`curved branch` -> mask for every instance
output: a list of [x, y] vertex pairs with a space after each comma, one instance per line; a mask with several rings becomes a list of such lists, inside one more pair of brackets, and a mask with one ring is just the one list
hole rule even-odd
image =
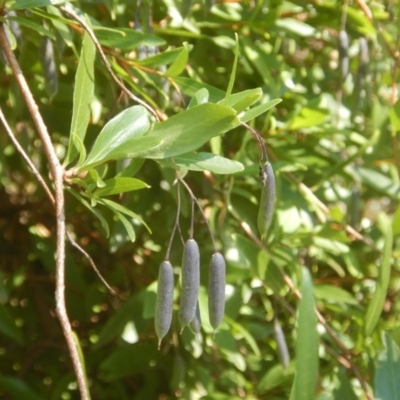
[[3, 23], [0, 23], [0, 46], [13, 73], [17, 82], [20, 91], [29, 111], [43, 145], [53, 180], [55, 191], [56, 223], [57, 238], [56, 241], [57, 246], [56, 255], [56, 287], [55, 291], [56, 311], [68, 348], [71, 358], [82, 400], [90, 400], [89, 391], [86, 384], [84, 369], [76, 346], [66, 308], [65, 297], [65, 226], [64, 197], [63, 184], [64, 170], [58, 159], [45, 124], [17, 60], [9, 44]]

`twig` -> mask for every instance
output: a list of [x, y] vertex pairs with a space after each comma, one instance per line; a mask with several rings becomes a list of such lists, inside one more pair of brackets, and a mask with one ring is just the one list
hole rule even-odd
[[94, 261], [88, 253], [73, 239], [70, 233], [66, 230], [66, 234], [68, 239], [73, 247], [75, 247], [87, 260], [95, 272], [98, 277], [102, 282], [107, 289], [113, 294], [116, 295], [116, 291], [111, 287], [102, 275], [98, 269]]
[[198, 200], [194, 195], [188, 184], [177, 174], [177, 179], [184, 185], [190, 196], [193, 201], [195, 202], [199, 209], [208, 228], [212, 242], [213, 246], [214, 252], [218, 251], [211, 227], [202, 207], [201, 206]]
[[168, 245], [165, 258], [165, 261], [168, 261], [170, 257], [170, 253], [175, 233], [177, 228], [179, 229], [179, 220], [181, 203], [180, 198], [180, 187], [179, 182], [178, 180], [177, 189], [177, 212], [173, 229]]
[[112, 78], [115, 82], [127, 96], [144, 107], [154, 115], [157, 120], [159, 120], [159, 117], [157, 113], [152, 107], [129, 91], [122, 82], [118, 78], [113, 71], [111, 66], [107, 59], [101, 46], [89, 25], [79, 16], [73, 11], [68, 9], [64, 6], [59, 6], [60, 10], [78, 22], [86, 31], [92, 40], [96, 48], [99, 53], [100, 57], [108, 72]]
[[48, 186], [33, 163], [20, 144], [9, 126], [0, 106], [0, 119], [7, 134], [17, 150], [28, 165], [34, 175], [46, 193], [53, 205], [55, 205], [55, 200], [53, 195]]
[[[288, 172], [284, 174], [293, 182], [294, 182], [301, 192], [302, 192], [307, 196], [309, 196], [323, 213], [328, 216], [330, 213], [328, 207], [313, 193], [311, 189], [307, 187], [304, 183], [301, 182], [291, 173]], [[364, 242], [370, 245], [370, 244], [366, 238], [349, 225], [345, 225], [344, 227], [347, 233], [351, 235], [355, 238]]]
[[[10, 139], [13, 143], [15, 147], [30, 168], [32, 172], [36, 178], [43, 188], [53, 206], [55, 207], [55, 199], [50, 189], [29, 157], [20, 144], [16, 138], [9, 125], [0, 107], [0, 119]], [[75, 247], [88, 261], [99, 278], [111, 293], [116, 294], [116, 293], [107, 282], [98, 269], [90, 255], [74, 240], [66, 228], [66, 234], [67, 238], [73, 247]]]
[[41, 140], [44, 148], [53, 180], [55, 189], [56, 223], [57, 236], [56, 241], [56, 287], [55, 291], [56, 311], [68, 347], [82, 400], [90, 400], [90, 395], [86, 383], [85, 374], [74, 339], [71, 326], [66, 309], [65, 296], [65, 223], [63, 182], [64, 170], [58, 159], [45, 124], [39, 112], [38, 107], [35, 101], [15, 56], [10, 47], [4, 27], [3, 23], [0, 23], [0, 45], [3, 51], [7, 61], [15, 77], [21, 93], [24, 99]]

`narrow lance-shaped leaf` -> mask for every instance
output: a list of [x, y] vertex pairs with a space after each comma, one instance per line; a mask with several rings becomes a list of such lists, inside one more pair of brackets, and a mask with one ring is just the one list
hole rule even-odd
[[75, 136], [80, 139], [80, 142], [83, 143], [85, 138], [86, 132], [90, 117], [90, 106], [93, 99], [94, 89], [94, 64], [96, 52], [95, 47], [89, 35], [86, 32], [83, 39], [80, 58], [75, 77], [74, 93], [73, 98], [73, 110], [70, 134], [68, 150], [64, 163], [64, 165], [70, 164], [77, 156], [80, 150], [76, 145], [76, 140]]
[[172, 157], [195, 150], [210, 140], [211, 138], [220, 134], [230, 126], [236, 117], [235, 111], [228, 107], [210, 103], [205, 103], [180, 113], [170, 118], [166, 121], [155, 124], [154, 128], [148, 136], [161, 138], [162, 142], [159, 146], [143, 155], [146, 158], [159, 159]]
[[391, 256], [393, 241], [393, 237], [391, 221], [389, 217], [383, 213], [378, 216], [378, 225], [385, 238], [382, 261], [379, 269], [379, 273], [374, 294], [367, 310], [365, 321], [365, 332], [366, 336], [370, 336], [374, 330], [379, 319], [383, 308], [390, 280], [391, 266]]
[[99, 188], [95, 190], [94, 195], [99, 197], [106, 196], [123, 193], [144, 188], [150, 187], [144, 182], [135, 178], [123, 177], [117, 177], [119, 178], [114, 178], [104, 181], [105, 186]]
[[83, 167], [87, 168], [105, 161], [111, 153], [117, 149], [121, 149], [121, 146], [123, 146], [133, 139], [139, 138], [147, 133], [151, 127], [150, 115], [144, 107], [139, 105], [140, 106], [133, 106], [123, 111], [113, 118], [103, 127], [94, 144], [92, 149], [83, 165]]
[[182, 47], [181, 51], [178, 56], [170, 66], [166, 72], [165, 71], [165, 76], [172, 77], [174, 77], [180, 75], [184, 70], [188, 61], [189, 50], [189, 46], [187, 42], [184, 42], [184, 46]]
[[236, 73], [238, 61], [239, 53], [239, 45], [238, 36], [236, 32], [235, 35], [235, 40], [236, 40], [234, 52], [235, 57], [234, 60], [231, 73], [230, 79], [228, 85], [228, 86], [224, 100], [222, 102], [223, 105], [228, 105], [232, 91], [234, 83], [236, 77]]
[[384, 332], [383, 339], [385, 348], [379, 355], [375, 375], [375, 393], [376, 399], [400, 399], [400, 381], [398, 378], [400, 375], [400, 348], [387, 332]]
[[92, 212], [99, 220], [105, 232], [107, 238], [109, 235], [109, 227], [107, 222], [99, 210], [94, 207], [91, 206], [86, 199], [85, 199], [71, 188], [66, 187], [65, 189], [70, 193], [82, 204]]
[[313, 293], [313, 288], [311, 276], [307, 268], [303, 267], [302, 271], [301, 298], [299, 305], [297, 329], [297, 339], [295, 348], [296, 352], [296, 366], [295, 379], [291, 391], [290, 400], [314, 400], [317, 380], [318, 368], [318, 354], [319, 340], [317, 330], [317, 320], [315, 312], [315, 303]]
[[190, 170], [197, 171], [202, 171], [207, 170], [214, 173], [221, 174], [232, 174], [244, 170], [244, 166], [240, 162], [216, 155], [217, 154], [202, 152], [197, 153], [188, 153], [177, 156], [174, 159], [176, 165], [184, 167]]

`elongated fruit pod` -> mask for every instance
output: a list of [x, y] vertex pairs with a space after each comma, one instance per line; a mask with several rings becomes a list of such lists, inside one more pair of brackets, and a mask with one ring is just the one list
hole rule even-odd
[[189, 239], [186, 243], [184, 249], [182, 263], [181, 289], [179, 317], [182, 329], [192, 321], [195, 315], [198, 298], [200, 279], [200, 255], [198, 246], [195, 240]]
[[173, 297], [174, 283], [173, 270], [170, 261], [163, 261], [160, 266], [159, 270], [157, 294], [155, 312], [155, 329], [158, 339], [158, 348], [160, 348], [161, 341], [168, 331], [171, 325], [173, 308]]
[[349, 42], [349, 38], [347, 33], [344, 29], [339, 31], [338, 40], [338, 44], [339, 56], [341, 75], [342, 79], [346, 78], [349, 72], [349, 58], [348, 54]]
[[189, 327], [191, 331], [197, 335], [200, 333], [201, 327], [201, 318], [199, 306], [198, 301], [197, 303], [195, 315], [191, 322], [189, 323]]
[[261, 177], [263, 185], [259, 208], [257, 225], [261, 236], [264, 236], [268, 229], [272, 221], [273, 214], [274, 210], [274, 206], [276, 190], [275, 185], [275, 178], [273, 170], [271, 165], [268, 160], [264, 165], [261, 171]]
[[277, 345], [278, 355], [281, 362], [284, 368], [287, 369], [289, 365], [290, 359], [290, 357], [285, 337], [282, 329], [281, 326], [277, 320], [275, 320], [274, 323], [274, 334]]
[[40, 49], [40, 55], [41, 61], [46, 83], [46, 88], [49, 94], [53, 95], [57, 92], [58, 88], [58, 81], [57, 68], [55, 60], [54, 48], [53, 43], [50, 39], [46, 37], [42, 41]]
[[217, 252], [213, 254], [210, 264], [209, 271], [208, 298], [209, 314], [210, 325], [216, 330], [222, 321], [224, 315], [225, 303], [225, 284], [226, 266], [224, 258], [221, 253]]

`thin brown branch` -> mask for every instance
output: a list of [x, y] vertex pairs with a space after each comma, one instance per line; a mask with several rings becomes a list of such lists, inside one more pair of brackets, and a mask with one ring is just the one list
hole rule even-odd
[[213, 246], [214, 252], [218, 251], [214, 237], [211, 227], [202, 207], [190, 188], [188, 184], [177, 174], [177, 178], [184, 186], [188, 192], [192, 200], [195, 202], [199, 209], [208, 228], [211, 239]]
[[43, 145], [53, 180], [55, 189], [55, 195], [57, 235], [56, 241], [57, 245], [56, 256], [56, 287], [55, 292], [56, 310], [68, 348], [71, 358], [82, 400], [89, 400], [90, 396], [85, 377], [84, 369], [78, 354], [66, 308], [65, 299], [65, 223], [63, 182], [64, 170], [58, 159], [45, 124], [17, 60], [9, 44], [4, 26], [1, 22], [0, 27], [0, 46], [13, 73], [36, 128]]
[[154, 115], [157, 120], [160, 120], [158, 113], [152, 107], [129, 91], [118, 77], [114, 73], [110, 64], [106, 57], [104, 52], [101, 46], [89, 25], [79, 16], [74, 12], [63, 6], [59, 6], [60, 10], [75, 20], [84, 28], [92, 40], [99, 54], [102, 61], [111, 77], [114, 81], [127, 96], [136, 102], [144, 107]]
[[[9, 125], [0, 107], [0, 119], [5, 129], [7, 134], [17, 150], [28, 165], [36, 178], [44, 190], [53, 206], [55, 207], [55, 199], [49, 187], [40, 174], [33, 163], [16, 138]], [[99, 278], [111, 293], [116, 294], [116, 293], [107, 282], [98, 269], [96, 265], [91, 257], [72, 237], [66, 228], [66, 234], [67, 238], [73, 247], [75, 247], [87, 260]]]
[[50, 200], [53, 205], [55, 205], [55, 199], [47, 184], [42, 177], [37, 169], [16, 138], [9, 125], [2, 111], [0, 106], [0, 119], [6, 132], [13, 144], [16, 149], [28, 165], [34, 175], [46, 193]]

